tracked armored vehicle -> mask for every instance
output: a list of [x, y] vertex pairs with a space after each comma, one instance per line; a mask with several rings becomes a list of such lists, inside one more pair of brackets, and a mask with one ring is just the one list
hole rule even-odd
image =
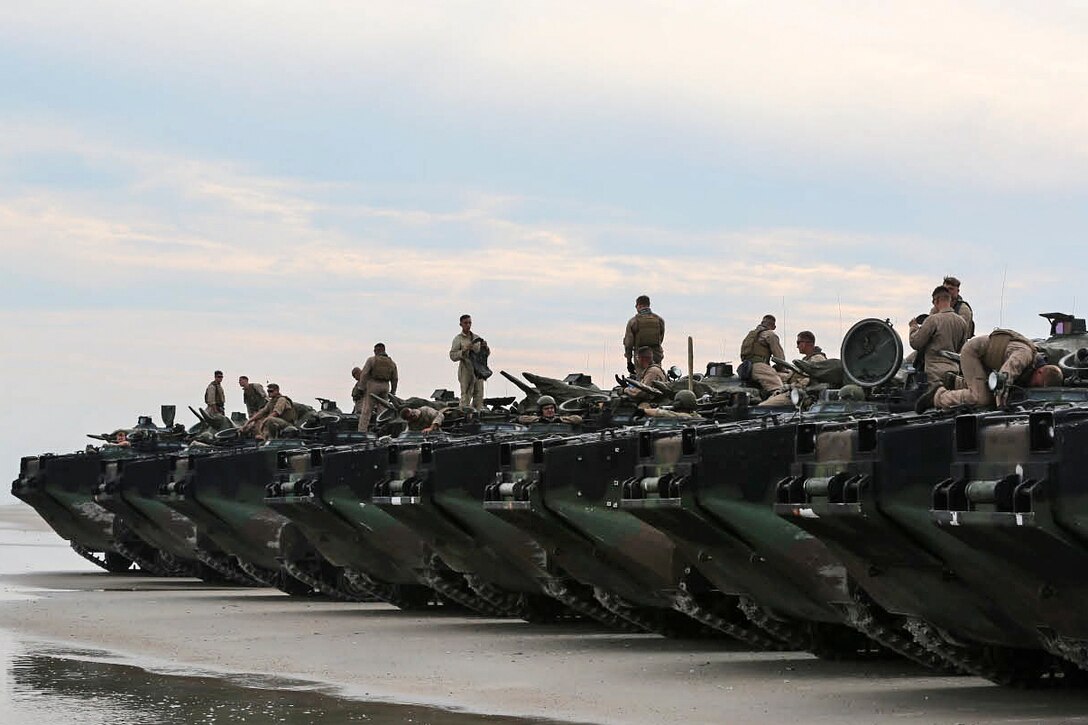
[[[965, 545], [972, 555], [967, 557], [955, 548], [949, 554], [950, 565], [1005, 613], [1032, 631], [1038, 647], [1088, 670], [1088, 619], [1082, 605], [1088, 584], [1083, 575], [1088, 556], [1083, 524], [1083, 475], [1088, 438], [1088, 407], [1062, 405], [956, 416], [952, 432], [954, 445], [948, 476], [932, 487], [932, 518], [942, 533]], [[979, 555], [986, 560], [985, 568], [971, 566]]]
[[[133, 429], [122, 429], [116, 434], [91, 436], [107, 443], [99, 447], [88, 446], [85, 451], [69, 454], [32, 456], [21, 459], [19, 476], [12, 484], [12, 494], [32, 506], [61, 537], [67, 540], [77, 553], [108, 571], [116, 573], [127, 571], [136, 563], [144, 571], [161, 576], [193, 575], [197, 572], [176, 556], [183, 547], [177, 539], [157, 531], [150, 537], [141, 536], [151, 530], [129, 520], [119, 506], [108, 505], [96, 499], [122, 467], [138, 461], [160, 457], [182, 448], [184, 434], [172, 426], [156, 427], [150, 417], [143, 415]], [[123, 440], [123, 445], [113, 444], [113, 440]]]
[[[464, 506], [460, 493], [466, 489], [482, 492], [497, 464], [499, 445], [488, 437], [460, 440], [424, 440], [419, 436], [397, 441], [389, 446], [386, 474], [373, 489], [372, 503], [411, 529], [430, 546], [447, 566], [463, 575], [474, 592], [504, 614], [537, 621], [557, 619], [565, 615], [564, 606], [546, 594], [523, 563], [542, 555], [537, 551], [495, 549], [477, 536], [471, 525], [488, 514], [477, 507]], [[502, 521], [494, 521], [491, 526], [503, 526]]]
[[628, 476], [637, 458], [639, 439], [637, 432], [609, 430], [583, 436], [503, 443], [495, 482], [485, 490], [484, 508], [530, 535], [559, 569], [592, 589], [598, 602], [615, 615], [644, 630], [671, 636], [706, 635], [707, 625], [761, 648], [778, 649], [782, 643], [751, 626], [739, 612], [714, 609], [701, 619], [694, 619], [682, 586], [690, 565], [664, 535], [627, 513], [613, 508], [607, 497], [608, 486]]
[[[924, 415], [878, 416], [868, 420], [808, 424], [797, 427], [797, 459], [790, 476], [780, 482], [776, 512], [823, 540], [846, 565], [857, 586], [855, 597], [863, 603], [870, 599], [901, 618], [918, 643], [953, 666], [1003, 684], [1022, 685], [1079, 680], [1070, 662], [1051, 653], [1060, 650], [1041, 635], [1043, 615], [1024, 588], [1027, 580], [1012, 580], [1007, 560], [986, 552], [997, 545], [979, 532], [965, 538], [950, 526], [961, 510], [976, 505], [989, 510], [1006, 489], [989, 476], [999, 470], [1014, 476], [1017, 466], [1030, 462], [1032, 414], [1021, 415], [1014, 429], [1006, 413], [960, 416], [951, 411]], [[978, 450], [980, 432], [994, 465], [979, 465]], [[1049, 412], [1033, 420], [1050, 432]], [[1042, 397], [1052, 397], [1053, 391], [1041, 390]], [[1035, 391], [1020, 391], [1029, 398]], [[935, 519], [948, 527], [934, 526]]]
[[[826, 657], [852, 657], [879, 654], [885, 647], [930, 667], [941, 669], [944, 663], [918, 646], [893, 618], [878, 611], [859, 612], [850, 595], [850, 584], [845, 567], [818, 539], [777, 518], [772, 510], [778, 484], [794, 464], [796, 432], [805, 420], [867, 418], [886, 410], [890, 390], [880, 387], [892, 379], [902, 360], [902, 351], [892, 338], [895, 334], [887, 324], [871, 320], [860, 323], [843, 340], [843, 364], [847, 376], [869, 390], [869, 400], [826, 400], [813, 406], [804, 416], [799, 412], [729, 425], [690, 427], [680, 430], [646, 430], [640, 434], [639, 458], [629, 477], [610, 489], [611, 504], [627, 511], [663, 532], [686, 556], [695, 571], [723, 596], [729, 598], [754, 623], [792, 648], [805, 649]], [[872, 354], [859, 352], [879, 349], [886, 353], [878, 365]], [[858, 334], [869, 339], [859, 346]]]
[[263, 503], [267, 488], [276, 478], [282, 457], [292, 451], [307, 450], [305, 443], [297, 439], [279, 439], [260, 446], [244, 444], [226, 449], [188, 449], [172, 456], [169, 477], [159, 490], [159, 500], [196, 524], [199, 534], [212, 540], [221, 550], [234, 556], [245, 574], [263, 584], [276, 587], [289, 594], [304, 595], [316, 591], [343, 599], [357, 599], [361, 597], [341, 585], [340, 572], [325, 561], [297, 527]]
[[548, 621], [574, 616], [587, 616], [615, 628], [632, 629], [630, 625], [601, 605], [594, 597], [592, 590], [564, 573], [544, 548], [531, 536], [485, 510], [481, 505], [485, 489], [493, 483], [505, 452], [509, 450], [504, 441], [572, 432], [569, 425], [553, 424], [466, 439], [428, 442], [402, 441], [392, 446], [390, 477], [375, 488], [374, 503], [412, 528], [429, 543], [448, 565], [463, 573], [473, 590], [501, 610], [529, 621]]
[[441, 602], [453, 602], [488, 615], [505, 614], [474, 593], [462, 575], [450, 569], [417, 533], [372, 503], [375, 486], [389, 478], [390, 455], [389, 440], [347, 447], [334, 447], [286, 453], [280, 458], [279, 470], [267, 491], [266, 504], [299, 527], [325, 559], [342, 569], [347, 582], [353, 589], [407, 610]]

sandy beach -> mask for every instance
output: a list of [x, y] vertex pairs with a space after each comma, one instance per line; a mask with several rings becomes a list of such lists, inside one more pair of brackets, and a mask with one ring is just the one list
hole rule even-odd
[[206, 671], [279, 675], [334, 685], [346, 696], [456, 708], [475, 712], [598, 723], [729, 722], [757, 723], [806, 722], [1088, 722], [1088, 693], [1006, 691], [974, 677], [932, 677], [910, 664], [894, 661], [828, 663], [804, 653], [756, 653], [726, 641], [668, 640], [656, 636], [607, 633], [592, 625], [532, 625], [518, 621], [434, 613], [407, 613], [383, 604], [352, 604], [291, 598], [274, 590], [214, 587], [195, 580], [107, 574], [85, 564], [25, 506], [2, 506], [0, 512], [4, 569], [0, 599], [0, 626], [21, 638], [97, 648], [122, 655], [137, 664], [197, 668]]

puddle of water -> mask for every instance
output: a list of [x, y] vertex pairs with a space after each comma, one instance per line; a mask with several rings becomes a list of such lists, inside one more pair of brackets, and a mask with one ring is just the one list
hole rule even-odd
[[[61, 725], [120, 725], [214, 723], [345, 723], [463, 725], [474, 723], [542, 723], [546, 721], [471, 714], [426, 707], [353, 699], [337, 689], [315, 683], [267, 676], [227, 674], [181, 667], [168, 663], [125, 660], [108, 652], [53, 643], [31, 641], [12, 631], [0, 630], [0, 725], [40, 722]], [[27, 583], [25, 576], [43, 572], [98, 573], [98, 569], [78, 556], [51, 531], [31, 531], [0, 526], [0, 593], [0, 601], [37, 599], [47, 588]]]
[[313, 723], [344, 723], [462, 725], [474, 723], [500, 724], [542, 721], [464, 713], [424, 707], [360, 701], [337, 696], [318, 684], [252, 675], [238, 676], [181, 675], [157, 672], [116, 660], [108, 653], [21, 641], [10, 632], [0, 631], [0, 660], [5, 663], [6, 675], [0, 688], [0, 723], [44, 722], [89, 725], [188, 725], [194, 723], [283, 723], [290, 725]]

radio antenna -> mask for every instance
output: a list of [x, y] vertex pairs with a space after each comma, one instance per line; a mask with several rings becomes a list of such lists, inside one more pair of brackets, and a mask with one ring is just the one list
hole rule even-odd
[[841, 293], [837, 295], [837, 300], [839, 323], [839, 337], [841, 342], [843, 334], [842, 310], [841, 305]]
[[1007, 274], [1007, 264], [1006, 264], [1003, 271], [999, 311], [999, 328], [1004, 326], [1003, 320], [1004, 306], [1005, 293]]

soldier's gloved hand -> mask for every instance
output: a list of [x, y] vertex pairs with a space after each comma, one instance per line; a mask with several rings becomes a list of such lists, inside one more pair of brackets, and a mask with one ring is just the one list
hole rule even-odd
[[636, 368], [633, 362], [629, 359], [626, 364], [629, 374], [634, 375], [636, 371]]

